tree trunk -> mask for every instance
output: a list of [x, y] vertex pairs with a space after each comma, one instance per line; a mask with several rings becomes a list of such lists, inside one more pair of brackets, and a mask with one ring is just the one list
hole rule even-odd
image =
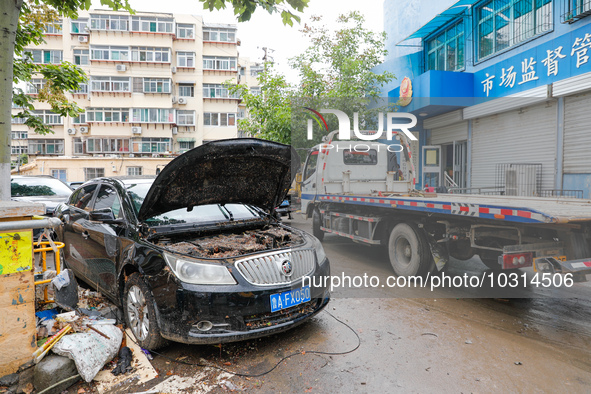
[[16, 32], [19, 21], [20, 10], [24, 0], [0, 0], [0, 98], [0, 201], [10, 200], [10, 165], [11, 143], [11, 117], [12, 97], [13, 75], [13, 61]]

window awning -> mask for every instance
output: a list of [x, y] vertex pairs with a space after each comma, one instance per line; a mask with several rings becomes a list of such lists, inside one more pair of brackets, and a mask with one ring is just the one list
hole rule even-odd
[[182, 138], [177, 138], [177, 142], [195, 142], [195, 138], [181, 137]]
[[408, 40], [418, 38], [423, 38], [433, 33], [449, 22], [455, 19], [460, 15], [473, 6], [479, 0], [459, 0], [453, 5], [436, 16], [416, 31], [398, 43], [399, 44]]

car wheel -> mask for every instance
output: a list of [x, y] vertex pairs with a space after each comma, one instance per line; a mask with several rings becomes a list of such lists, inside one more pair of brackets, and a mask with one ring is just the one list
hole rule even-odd
[[415, 225], [404, 223], [399, 223], [391, 231], [388, 244], [389, 259], [394, 271], [397, 276], [402, 276], [406, 277], [418, 275], [420, 276], [425, 275], [432, 265], [432, 258], [428, 243], [424, 236]]
[[156, 317], [155, 304], [151, 292], [139, 273], [133, 273], [128, 279], [125, 285], [123, 304], [124, 305], [126, 322], [141, 347], [150, 350], [158, 349], [166, 344], [166, 340], [161, 336]]
[[313, 235], [321, 241], [322, 241], [324, 237], [324, 233], [321, 229], [321, 218], [320, 213], [318, 209], [314, 209], [313, 214], [312, 222], [313, 230]]

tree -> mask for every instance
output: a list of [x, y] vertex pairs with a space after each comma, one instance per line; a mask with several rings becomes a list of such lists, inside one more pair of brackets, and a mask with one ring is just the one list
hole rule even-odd
[[[35, 65], [26, 58], [25, 48], [30, 45], [36, 45], [43, 42], [43, 32], [45, 26], [54, 22], [60, 17], [76, 18], [80, 9], [90, 10], [91, 0], [0, 0], [0, 77], [0, 200], [10, 200], [10, 162], [11, 112], [13, 97], [16, 106], [23, 108], [18, 117], [25, 119], [25, 124], [42, 134], [53, 132], [41, 120], [31, 115], [33, 108], [32, 99], [19, 89], [13, 91], [13, 83], [29, 81], [34, 74], [41, 74], [48, 82], [38, 97], [51, 105], [53, 111], [65, 116], [76, 116], [80, 110], [74, 103], [68, 101], [64, 92], [76, 90], [85, 79], [84, 73], [76, 66], [65, 63], [58, 65]], [[204, 4], [204, 8], [209, 10], [225, 8], [227, 4], [231, 6], [240, 21], [248, 21], [255, 9], [262, 8], [271, 13], [280, 13], [284, 23], [292, 26], [294, 20], [299, 21], [299, 17], [294, 12], [303, 10], [310, 0], [197, 0]], [[124, 9], [133, 13], [127, 0], [101, 0], [101, 5], [106, 5], [115, 10]]]
[[258, 138], [268, 139], [287, 144], [291, 143], [291, 103], [295, 88], [286, 81], [285, 77], [275, 71], [272, 63], [266, 63], [263, 71], [257, 76], [261, 92], [251, 92], [246, 85], [226, 83], [231, 92], [240, 96], [248, 111], [248, 117], [238, 120], [238, 129]]
[[[371, 70], [380, 64], [387, 53], [385, 46], [385, 33], [375, 33], [363, 27], [364, 18], [358, 11], [338, 16], [340, 27], [331, 32], [321, 25], [322, 17], [312, 17], [312, 25], [305, 25], [301, 32], [310, 39], [310, 45], [302, 54], [290, 59], [290, 66], [298, 71], [299, 81], [294, 87], [289, 84], [269, 66], [259, 76], [260, 96], [253, 95], [244, 87], [238, 87], [234, 89], [244, 101], [250, 118], [239, 123], [243, 130], [254, 136], [291, 144], [298, 148], [307, 148], [319, 142], [322, 137], [322, 133], [315, 133], [313, 141], [308, 141], [306, 130], [307, 119], [313, 114], [307, 108], [329, 108], [343, 110], [352, 120], [354, 112], [358, 112], [360, 123], [367, 127], [376, 127], [377, 113], [392, 109], [388, 103], [382, 103], [380, 96], [380, 87], [395, 77], [389, 71], [378, 75]], [[325, 115], [329, 132], [338, 128], [337, 117], [330, 115]], [[288, 127], [288, 115], [291, 119]]]

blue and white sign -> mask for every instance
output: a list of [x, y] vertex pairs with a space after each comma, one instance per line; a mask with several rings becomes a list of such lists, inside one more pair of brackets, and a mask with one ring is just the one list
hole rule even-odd
[[578, 29], [500, 62], [492, 66], [474, 73], [474, 97], [501, 97], [527, 90], [591, 71], [591, 24]]

